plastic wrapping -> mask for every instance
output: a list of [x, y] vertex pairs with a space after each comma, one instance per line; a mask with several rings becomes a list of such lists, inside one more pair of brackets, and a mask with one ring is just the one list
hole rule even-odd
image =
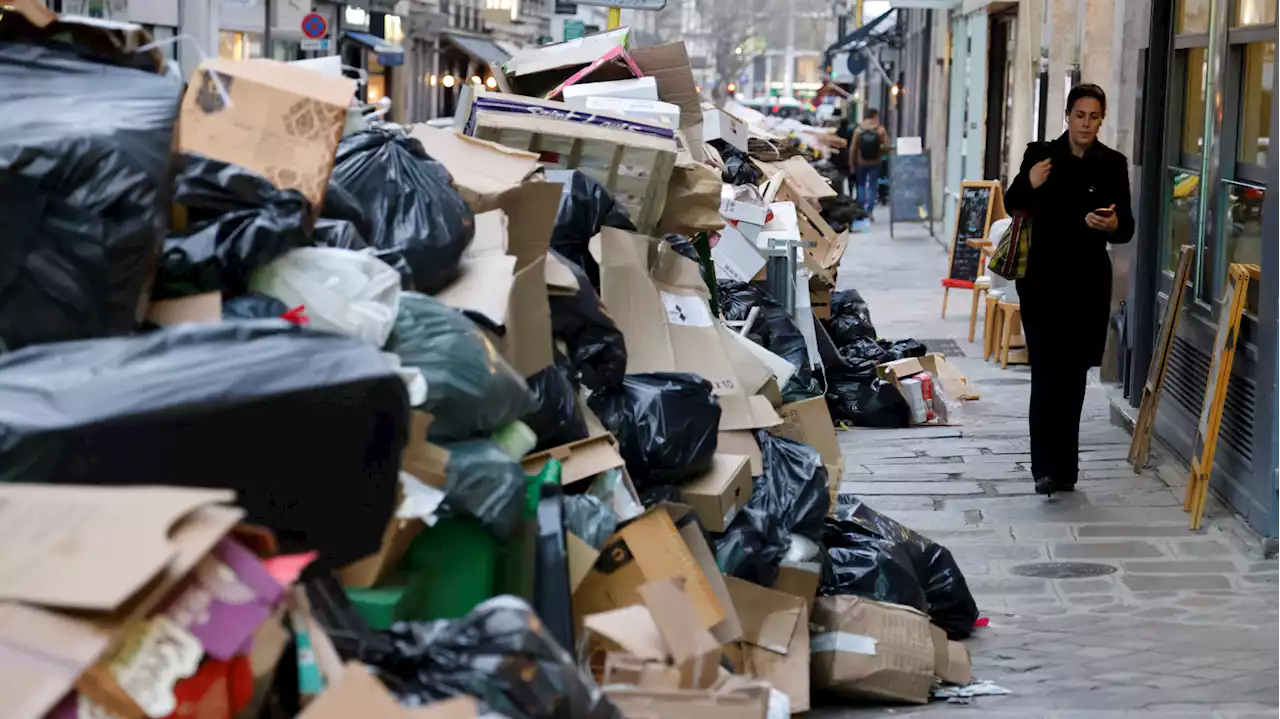
[[550, 294], [549, 299], [553, 335], [565, 343], [571, 365], [585, 387], [595, 390], [620, 383], [625, 375], [627, 360], [625, 339], [610, 316], [582, 268], [553, 250], [553, 254], [572, 271], [580, 286], [576, 294], [570, 295]]
[[533, 412], [523, 418], [523, 422], [533, 431], [537, 438], [535, 452], [586, 439], [588, 434], [585, 418], [577, 398], [578, 390], [573, 380], [567, 359], [556, 350], [553, 364], [542, 369], [527, 380], [529, 390], [536, 408]]
[[896, 341], [880, 340], [879, 344], [885, 352], [887, 359], [883, 361], [894, 361], [911, 357], [924, 357], [927, 353], [927, 348], [917, 340], [910, 339]]
[[881, 345], [872, 337], [857, 336], [842, 343], [839, 349], [840, 356], [847, 362], [856, 363], [860, 360], [867, 360], [874, 364], [878, 364], [889, 361], [890, 357]]
[[858, 338], [875, 339], [876, 333], [867, 303], [855, 289], [840, 290], [832, 295], [830, 307], [830, 318], [825, 322], [832, 340], [839, 346], [843, 346]]
[[[978, 616], [978, 609], [960, 569], [948, 549], [856, 500], [853, 504], [841, 505], [835, 518], [827, 519], [823, 537], [829, 552], [829, 566], [824, 572], [822, 591], [824, 595], [851, 594], [912, 606], [928, 612], [933, 622], [946, 631], [950, 639], [959, 640], [968, 637]], [[916, 580], [914, 590], [908, 578]]]
[[436, 416], [430, 428], [430, 437], [440, 440], [456, 440], [489, 435], [507, 423], [525, 416], [535, 408], [524, 379], [503, 359], [484, 332], [463, 314], [423, 294], [408, 292], [401, 295], [399, 312], [386, 348], [399, 356], [405, 366], [419, 368], [427, 382], [428, 396], [422, 408]]
[[447, 170], [427, 155], [420, 143], [393, 126], [385, 125], [344, 137], [338, 148], [330, 184], [342, 187], [343, 193], [332, 202], [326, 202], [327, 217], [352, 221], [369, 245], [391, 256], [379, 256], [394, 267], [402, 256], [411, 273], [415, 290], [430, 294], [440, 291], [458, 277], [460, 258], [474, 237], [474, 213], [458, 193]]
[[817, 450], [808, 445], [763, 431], [758, 431], [754, 434], [762, 452], [763, 473], [755, 482], [752, 496], [748, 505], [780, 519], [784, 528], [790, 533], [796, 533], [815, 541], [821, 539], [823, 519], [830, 509], [829, 478], [821, 457]]
[[0, 219], [0, 352], [32, 344], [123, 334], [133, 331], [155, 252], [168, 225], [169, 159], [182, 85], [160, 75], [83, 58], [70, 50], [34, 43], [0, 43]]
[[761, 287], [753, 283], [730, 281], [718, 282], [721, 316], [728, 321], [745, 321], [753, 307], [759, 307], [760, 311], [748, 335], [768, 350], [782, 357], [798, 369], [804, 370], [809, 364], [808, 353], [804, 337], [801, 331], [782, 306]]
[[290, 307], [278, 299], [261, 293], [249, 292], [240, 296], [224, 300], [222, 304], [222, 316], [224, 320], [279, 319], [289, 311]]
[[404, 386], [375, 348], [349, 337], [308, 330], [277, 321], [248, 321], [216, 325], [183, 324], [141, 336], [37, 345], [0, 358], [0, 481], [46, 482], [91, 485], [171, 485], [233, 488], [249, 522], [270, 528], [284, 546], [313, 548], [338, 566], [376, 552], [393, 508], [409, 409]]
[[153, 297], [161, 299], [218, 291], [230, 297], [247, 292], [250, 273], [292, 250], [312, 243], [305, 226], [312, 206], [298, 190], [280, 190], [264, 177], [242, 167], [196, 155], [181, 155], [177, 160], [178, 167], [173, 202], [185, 214], [185, 227], [174, 228], [165, 240]]
[[665, 484], [672, 484], [704, 474], [710, 470], [716, 447], [721, 410], [710, 383], [696, 375], [685, 373], [628, 374], [618, 387], [601, 390], [590, 397], [588, 402], [605, 427], [617, 437], [622, 455], [638, 489]]
[[304, 306], [312, 328], [355, 336], [380, 348], [385, 344], [396, 320], [400, 294], [399, 277], [395, 271], [369, 254], [350, 250], [321, 247], [295, 249], [253, 273], [250, 279], [250, 289], [280, 299], [290, 306]]
[[751, 159], [748, 154], [722, 140], [715, 140], [710, 143], [720, 154], [724, 162], [725, 168], [722, 174], [722, 179], [726, 184], [737, 185], [759, 185], [763, 177], [762, 172], [752, 164]]
[[631, 493], [624, 480], [624, 475], [621, 469], [616, 468], [607, 470], [596, 477], [589, 489], [590, 494], [598, 498], [614, 511], [618, 518], [619, 522], [624, 522], [639, 516], [644, 512], [644, 508]]
[[379, 676], [405, 705], [415, 706], [462, 695], [474, 696], [490, 710], [515, 719], [623, 719], [592, 679], [577, 667], [573, 657], [553, 639], [542, 622], [526, 603], [514, 597], [504, 596], [485, 601], [462, 619], [424, 623], [397, 623], [390, 632], [365, 648], [361, 659], [375, 668]]
[[615, 531], [619, 522], [617, 514], [599, 498], [590, 494], [566, 496], [565, 500], [565, 523], [568, 530], [596, 549], [601, 549]]
[[324, 218], [320, 218], [315, 221], [312, 237], [314, 243], [319, 246], [353, 250], [359, 250], [367, 248], [368, 246], [355, 224], [349, 221]]
[[764, 586], [772, 586], [777, 580], [780, 566], [790, 546], [790, 533], [783, 527], [781, 518], [772, 516], [764, 510], [748, 506], [740, 511], [723, 534], [716, 538], [714, 545], [717, 565], [724, 574]]
[[578, 170], [550, 170], [545, 173], [548, 182], [562, 184], [562, 193], [554, 231], [551, 240], [551, 248], [583, 269], [592, 287], [599, 291], [600, 274], [598, 265], [587, 249], [589, 241], [605, 226], [633, 232], [636, 228], [623, 205], [619, 204], [602, 184]]
[[833, 420], [837, 422], [848, 422], [854, 426], [888, 428], [904, 428], [910, 425], [911, 409], [906, 399], [894, 385], [875, 376], [874, 365], [864, 360], [859, 367], [829, 371], [827, 375], [828, 385], [826, 396], [829, 410]]
[[445, 445], [449, 453], [443, 509], [451, 516], [465, 516], [477, 519], [493, 536], [504, 540], [512, 536], [521, 523], [526, 479], [521, 464], [514, 460], [495, 443], [489, 440], [469, 440]]

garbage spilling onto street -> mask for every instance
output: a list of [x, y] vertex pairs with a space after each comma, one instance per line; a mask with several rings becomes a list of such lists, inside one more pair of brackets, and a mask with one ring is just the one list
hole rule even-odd
[[[963, 400], [976, 398], [960, 373], [916, 340], [878, 338], [869, 308], [855, 290], [835, 290], [850, 235], [833, 227], [859, 218], [811, 164], [831, 141], [812, 128], [765, 127], [699, 100], [683, 44], [631, 50], [624, 31], [607, 44], [531, 47], [510, 60], [503, 85], [524, 95], [467, 87], [453, 129], [348, 121], [355, 81], [272, 60], [207, 61], [179, 86], [139, 27], [57, 16], [29, 2], [0, 17], [0, 84], [5, 107], [0, 193], [11, 231], [0, 289], [0, 696], [5, 719], [370, 717], [564, 719], [788, 716], [809, 710], [817, 693], [906, 705], [996, 692], [974, 684], [965, 640], [979, 612], [950, 551], [839, 491], [845, 464], [838, 437], [845, 428], [960, 424]], [[619, 82], [628, 84], [626, 103], [609, 101]]]

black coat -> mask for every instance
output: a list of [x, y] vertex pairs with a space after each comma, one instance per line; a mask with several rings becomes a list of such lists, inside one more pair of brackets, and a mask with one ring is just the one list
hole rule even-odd
[[[1106, 243], [1127, 243], [1135, 233], [1126, 157], [1096, 141], [1082, 157], [1073, 156], [1066, 133], [1055, 141], [1031, 143], [1025, 152], [1021, 168], [1005, 194], [1006, 210], [1024, 212], [1032, 218], [1032, 237], [1026, 274], [1017, 284], [1033, 364], [1049, 359], [1095, 366], [1101, 363], [1110, 313], [1112, 270]], [[1116, 232], [1108, 233], [1089, 228], [1084, 219], [1091, 211], [1114, 205], [1118, 220]], [[1053, 166], [1047, 181], [1039, 188], [1032, 188], [1029, 178], [1031, 167], [1049, 157]]]

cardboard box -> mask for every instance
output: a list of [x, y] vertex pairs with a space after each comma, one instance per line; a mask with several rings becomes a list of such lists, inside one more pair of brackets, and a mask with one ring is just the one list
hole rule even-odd
[[632, 51], [632, 57], [645, 76], [652, 77], [656, 82], [660, 100], [677, 105], [682, 109], [680, 127], [685, 133], [693, 159], [700, 162], [704, 159], [702, 149], [704, 144], [702, 124], [702, 104], [697, 84], [694, 79], [689, 56], [683, 41], [663, 45], [636, 49]]
[[763, 459], [761, 450], [753, 432], [748, 430], [722, 431], [717, 434], [717, 451], [737, 455], [746, 455], [749, 459], [753, 477], [763, 475]]
[[810, 682], [809, 617], [808, 604], [805, 599], [734, 578], [727, 578], [727, 584], [743, 630], [741, 670], [747, 675], [768, 682], [789, 697], [792, 713], [802, 713], [810, 709]]
[[[554, 169], [578, 169], [604, 185], [619, 203], [626, 207], [632, 220], [643, 233], [653, 230], [661, 217], [677, 149], [674, 129], [651, 122], [604, 113], [586, 112], [555, 101], [488, 92], [468, 85], [464, 90], [455, 115], [455, 129], [466, 135], [496, 142], [509, 147], [538, 154], [543, 163]], [[618, 172], [619, 167], [627, 167], [627, 172]]]
[[815, 688], [864, 699], [927, 704], [934, 681], [935, 653], [928, 617], [913, 608], [869, 600], [854, 596], [820, 597], [816, 602], [811, 627], [813, 634], [810, 641], [813, 684]]
[[724, 619], [708, 628], [712, 634], [721, 644], [737, 641], [742, 637], [742, 629], [734, 608], [726, 583], [726, 579], [719, 569], [713, 551], [706, 538], [706, 532], [697, 515], [688, 505], [667, 503], [663, 505], [672, 520], [690, 555], [701, 570], [708, 586], [715, 597], [724, 615]]
[[766, 719], [769, 701], [768, 691], [748, 693], [681, 690], [663, 690], [623, 687], [611, 687], [606, 690], [606, 695], [626, 719], [750, 719]]
[[803, 198], [820, 207], [819, 203], [821, 199], [835, 197], [839, 194], [831, 186], [826, 179], [814, 169], [804, 157], [796, 156], [781, 162], [771, 163], [753, 160], [754, 164], [769, 178], [781, 172], [786, 173], [799, 191]]
[[935, 381], [941, 383], [944, 391], [951, 400], [980, 400], [980, 394], [969, 385], [964, 375], [940, 353], [930, 353], [918, 359], [923, 370], [928, 372], [934, 377]]
[[719, 139], [744, 152], [748, 152], [749, 129], [745, 123], [720, 109], [714, 107], [703, 111], [703, 140], [709, 142]]
[[707, 474], [681, 485], [681, 496], [684, 502], [696, 511], [702, 524], [712, 532], [724, 532], [742, 507], [746, 505], [752, 494], [753, 485], [749, 457], [717, 453], [713, 458], [713, 467]]
[[680, 112], [679, 106], [655, 100], [590, 96], [583, 98], [576, 105], [588, 112], [628, 117], [675, 129], [679, 128]]
[[718, 210], [722, 185], [720, 173], [709, 166], [693, 161], [687, 151], [679, 153], [673, 170], [662, 217], [659, 224], [659, 233], [664, 235], [672, 233], [692, 236], [701, 232], [720, 232], [726, 225]]
[[769, 431], [776, 435], [812, 446], [820, 453], [824, 464], [831, 465], [841, 461], [843, 455], [838, 442], [829, 409], [823, 396], [783, 405], [778, 411], [783, 423]]
[[578, 83], [565, 88], [562, 94], [564, 103], [572, 106], [585, 108], [585, 98], [600, 98], [646, 100], [655, 101], [659, 100], [657, 81], [651, 77], [638, 77], [636, 78], [613, 81]]
[[712, 236], [711, 253], [716, 269], [716, 278], [744, 282], [749, 282], [764, 269], [766, 261], [757, 248], [755, 243], [747, 238], [738, 228], [732, 225], [726, 225], [717, 236]]
[[474, 719], [480, 716], [476, 701], [470, 697], [463, 697], [430, 704], [426, 706], [412, 709], [401, 705], [379, 681], [371, 675], [363, 664], [352, 662], [345, 666], [340, 678], [306, 706], [298, 719], [349, 719], [357, 716], [366, 719]]
[[463, 275], [438, 298], [454, 306], [475, 309], [502, 319], [507, 332], [496, 341], [506, 359], [527, 378], [552, 364], [551, 324], [546, 281], [546, 259], [559, 205], [561, 185], [528, 179], [537, 167], [536, 155], [418, 124], [411, 133], [431, 156], [445, 165], [463, 197], [477, 214], [476, 237], [462, 260]]
[[836, 286], [835, 275], [848, 244], [848, 233], [836, 234], [821, 216], [818, 207], [804, 197], [804, 193], [788, 173], [779, 172], [765, 183], [762, 193], [767, 203], [791, 202], [796, 209], [796, 220], [799, 232], [799, 238], [807, 242], [814, 242], [814, 247], [805, 247], [805, 265], [820, 283], [832, 288]]
[[[876, 367], [878, 376], [898, 388], [913, 406], [913, 410], [919, 409], [914, 405], [920, 396], [918, 392], [912, 393], [911, 388], [904, 386], [904, 381], [924, 372], [928, 372], [932, 376], [935, 387], [941, 382], [943, 390], [952, 401], [976, 397], [957, 370], [940, 355], [931, 355], [920, 358], [907, 358], [882, 364]], [[959, 420], [952, 417], [946, 424], [959, 425]], [[936, 422], [930, 420], [929, 424], [941, 424], [945, 421], [939, 416]], [[940, 374], [947, 378], [940, 379]], [[958, 395], [951, 395], [953, 390]], [[938, 401], [935, 394], [933, 401]]]
[[817, 562], [789, 562], [784, 560], [780, 566], [778, 577], [771, 589], [803, 599], [806, 603], [806, 607], [811, 613], [821, 581], [821, 565]]
[[102, 671], [85, 673], [123, 642], [127, 629], [156, 609], [243, 516], [243, 511], [218, 504], [233, 499], [231, 491], [159, 487], [118, 488], [93, 486], [0, 484], [0, 575], [5, 577], [0, 597], [0, 690], [6, 719], [41, 719], [73, 688], [100, 704], [113, 701]]
[[[262, 175], [282, 189], [297, 189], [312, 203], [313, 217], [321, 210], [348, 108], [357, 86], [355, 80], [324, 75], [308, 69], [266, 59], [238, 60], [208, 59], [192, 74], [181, 108], [176, 141], [177, 151], [195, 153], [245, 167]], [[227, 104], [211, 75], [215, 73], [231, 104]]]
[[[626, 53], [630, 37], [629, 28], [621, 28], [553, 44], [527, 47], [514, 55], [503, 66], [506, 81], [514, 94], [548, 98], [557, 96], [567, 86], [582, 81], [589, 76], [598, 81], [629, 79], [643, 75]], [[620, 63], [615, 61], [625, 54], [626, 60]]]
[[968, 648], [960, 642], [948, 640], [945, 630], [931, 624], [930, 628], [935, 654], [935, 673], [937, 677], [948, 683], [964, 686], [971, 684], [974, 678], [971, 658]]

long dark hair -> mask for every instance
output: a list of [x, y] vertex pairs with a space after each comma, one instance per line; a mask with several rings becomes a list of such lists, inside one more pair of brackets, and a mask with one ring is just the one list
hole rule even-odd
[[1103, 117], [1105, 117], [1107, 104], [1105, 92], [1101, 87], [1095, 84], [1087, 83], [1081, 83], [1072, 88], [1068, 94], [1065, 113], [1069, 115], [1072, 111], [1075, 105], [1079, 100], [1088, 98], [1095, 99], [1099, 104], [1101, 108]]

